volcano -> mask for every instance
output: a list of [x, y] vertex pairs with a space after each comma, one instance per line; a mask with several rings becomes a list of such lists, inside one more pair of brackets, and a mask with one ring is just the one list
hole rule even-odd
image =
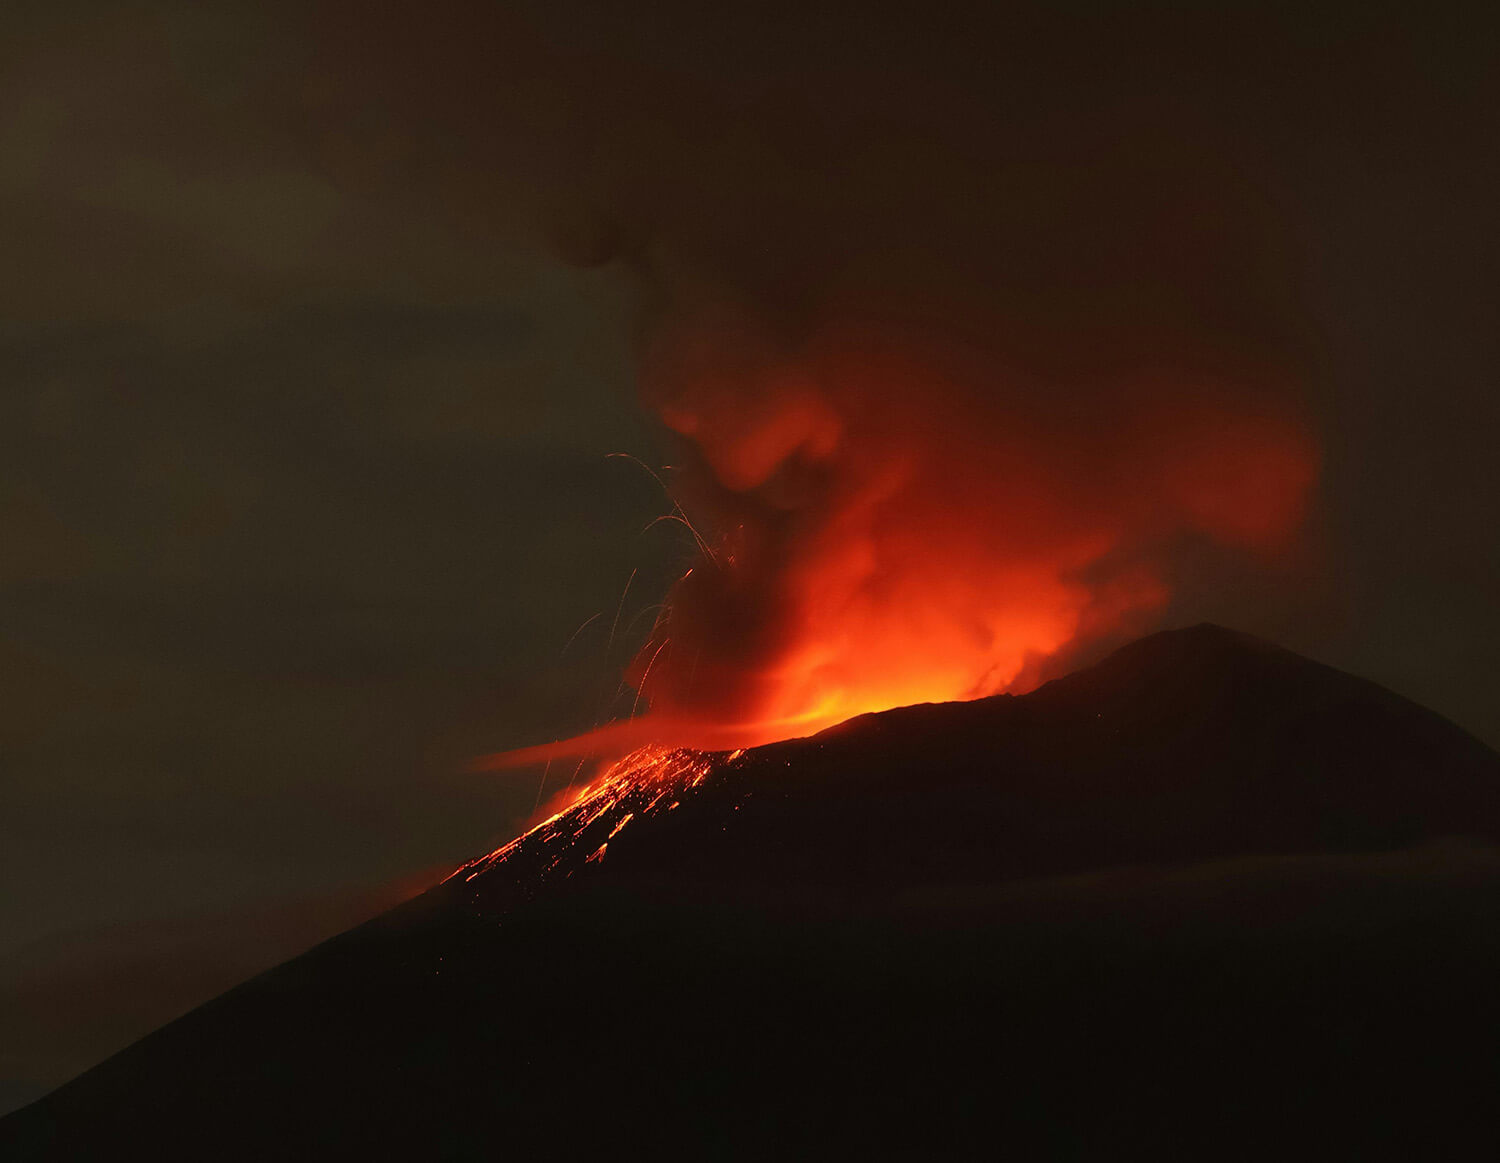
[[1445, 720], [1375, 685], [1234, 632], [1207, 625], [1153, 635], [1026, 695], [910, 707], [858, 718], [809, 738], [726, 754], [649, 748], [608, 769], [575, 806], [406, 904], [226, 993], [0, 1123], [0, 1155], [7, 1159], [320, 1157], [486, 1158], [640, 1153], [695, 1157], [1018, 1155], [1025, 1158], [1439, 1155], [1493, 1133], [1500, 956], [1500, 757]]

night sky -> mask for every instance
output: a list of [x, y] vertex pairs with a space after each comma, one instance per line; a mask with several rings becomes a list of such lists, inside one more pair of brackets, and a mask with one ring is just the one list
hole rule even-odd
[[[179, 1011], [395, 900], [514, 833], [536, 805], [538, 772], [467, 773], [469, 757], [586, 730], [615, 705], [621, 673], [694, 545], [649, 472], [681, 451], [637, 395], [638, 353], [669, 304], [700, 286], [728, 287], [786, 328], [835, 275], [868, 290], [900, 281], [903, 307], [941, 314], [958, 298], [980, 319], [1051, 296], [1036, 335], [1062, 331], [1072, 270], [1119, 273], [1135, 250], [1098, 258], [1107, 208], [1194, 192], [1199, 208], [1232, 191], [1225, 270], [1214, 272], [1212, 323], [1295, 367], [1323, 456], [1314, 508], [1297, 554], [1272, 566], [1185, 544], [1170, 559], [1176, 596], [1155, 622], [1222, 621], [1388, 685], [1500, 745], [1500, 395], [1500, 158], [1492, 28], [1460, 16], [1266, 9], [1179, 19], [1160, 9], [878, 13], [863, 5], [666, 6], [628, 19], [605, 4], [395, 6], [52, 2], [13, 6], [0, 68], [0, 514], [0, 884], [0, 1105], [57, 1083]], [[1111, 191], [1101, 154], [1150, 155], [1158, 188]], [[1016, 185], [1000, 161], [1040, 141], [1065, 142]]]

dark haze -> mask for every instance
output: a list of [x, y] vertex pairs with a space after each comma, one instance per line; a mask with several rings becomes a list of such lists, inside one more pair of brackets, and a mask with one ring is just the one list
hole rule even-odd
[[[871, 646], [895, 622], [984, 656], [1001, 640], [1056, 647], [922, 678], [928, 690], [1032, 683], [1139, 630], [1212, 618], [1382, 682], [1500, 743], [1500, 484], [1496, 471], [1500, 167], [1492, 15], [1355, 6], [1003, 6], [222, 3], [20, 3], [5, 44], [0, 163], [0, 354], [6, 374], [0, 479], [8, 551], [0, 562], [0, 853], [8, 892], [0, 922], [0, 1082], [28, 1094], [369, 909], [369, 887], [455, 864], [512, 835], [536, 803], [535, 779], [457, 774], [472, 755], [569, 736], [632, 707], [633, 691], [610, 701], [633, 653], [655, 713], [713, 722], [855, 682], [837, 645]], [[172, 949], [198, 924], [205, 967], [176, 998], [150, 1001], [97, 948]], [[656, 465], [729, 570], [699, 568], [693, 537], [670, 522], [637, 536], [670, 502], [617, 451]], [[692, 564], [657, 635], [654, 605]], [[871, 586], [870, 561], [896, 563], [891, 587]], [[913, 616], [912, 593], [941, 598], [930, 619]], [[1000, 629], [1043, 607], [1048, 616], [1007, 638]]]

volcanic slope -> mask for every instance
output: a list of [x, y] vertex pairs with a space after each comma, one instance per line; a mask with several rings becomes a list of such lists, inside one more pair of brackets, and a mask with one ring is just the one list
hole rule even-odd
[[817, 736], [731, 755], [655, 750], [619, 763], [577, 806], [400, 907], [226, 993], [0, 1123], [0, 1158], [102, 1159], [142, 1149], [160, 1158], [573, 1157], [599, 1151], [693, 1157], [880, 1154], [1191, 1158], [1437, 1156], [1495, 1132], [1500, 937], [1500, 757], [1438, 716], [1371, 684], [1232, 631], [1205, 626], [1153, 635], [1025, 696], [906, 708], [856, 719]]

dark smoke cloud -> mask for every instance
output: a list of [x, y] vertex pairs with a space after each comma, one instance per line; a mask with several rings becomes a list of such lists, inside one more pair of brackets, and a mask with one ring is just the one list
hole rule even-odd
[[[447, 30], [476, 27], [467, 9], [432, 17], [404, 39], [370, 36], [411, 64], [429, 116], [486, 144], [500, 202], [529, 204], [563, 256], [580, 263], [623, 262], [638, 272], [642, 294], [640, 387], [645, 401], [684, 441], [678, 494], [716, 548], [675, 590], [670, 612], [633, 669], [658, 705], [730, 720], [806, 710], [816, 687], [849, 688], [856, 652], [878, 667], [909, 667], [917, 647], [965, 655], [933, 676], [855, 701], [980, 693], [1039, 676], [1046, 658], [1104, 634], [1133, 628], [1164, 600], [1161, 561], [1173, 538], [1194, 532], [1237, 545], [1282, 546], [1302, 517], [1317, 458], [1296, 398], [1310, 373], [1308, 335], [1296, 308], [1295, 246], [1256, 164], [1268, 141], [1243, 122], [1271, 84], [1245, 86], [1246, 28], [1154, 13], [1085, 20], [1049, 9], [953, 13], [953, 27], [901, 13], [798, 6], [706, 15], [686, 6], [640, 12], [508, 8], [459, 60]], [[1263, 67], [1295, 49], [1269, 35]], [[876, 642], [912, 637], [883, 660]]]
[[[953, 11], [950, 18], [823, 5], [724, 10], [512, 6], [484, 21], [469, 5], [449, 5], [386, 28], [352, 16], [333, 23], [348, 75], [390, 78], [392, 115], [423, 118], [433, 150], [405, 161], [431, 177], [430, 196], [521, 208], [570, 262], [627, 264], [640, 277], [640, 392], [684, 445], [673, 487], [710, 544], [631, 671], [657, 707], [728, 722], [803, 714], [837, 690], [836, 708], [985, 692], [1041, 678], [1050, 659], [1139, 626], [1164, 603], [1173, 544], [1192, 535], [1265, 552], [1285, 549], [1303, 517], [1318, 458], [1300, 395], [1313, 370], [1313, 346], [1297, 304], [1295, 239], [1262, 156], [1279, 140], [1286, 85], [1307, 84], [1308, 48], [1246, 13], [1233, 20], [1146, 12], [1100, 17], [1051, 8]], [[916, 671], [873, 688], [857, 669]]]

